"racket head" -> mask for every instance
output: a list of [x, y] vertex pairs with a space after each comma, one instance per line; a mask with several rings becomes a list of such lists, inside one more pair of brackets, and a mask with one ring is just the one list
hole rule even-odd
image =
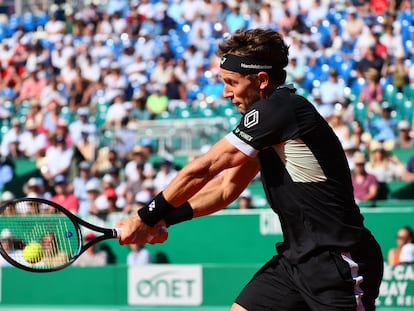
[[1, 240], [0, 247], [0, 253], [11, 265], [24, 270], [34, 272], [50, 272], [62, 269], [73, 263], [82, 252], [82, 234], [81, 229], [76, 219], [77, 217], [59, 205], [53, 202], [39, 198], [21, 198], [7, 202], [0, 207], [0, 236]]

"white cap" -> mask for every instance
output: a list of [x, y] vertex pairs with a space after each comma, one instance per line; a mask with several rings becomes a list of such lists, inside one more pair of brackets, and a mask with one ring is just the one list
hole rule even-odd
[[3, 201], [3, 202], [12, 200], [16, 197], [15, 196], [11, 191], [4, 191], [1, 196], [1, 201]]
[[141, 191], [137, 193], [135, 197], [135, 202], [137, 203], [141, 203], [146, 204], [150, 202], [152, 198], [149, 192], [147, 191]]
[[13, 236], [10, 230], [6, 228], [2, 230], [0, 235], [0, 239], [8, 239], [13, 237]]
[[239, 198], [246, 198], [251, 199], [251, 197], [252, 195], [250, 190], [249, 189], [245, 189], [240, 195]]
[[101, 184], [99, 180], [95, 178], [88, 181], [85, 186], [87, 192], [92, 191], [100, 192], [102, 191], [101, 186]]
[[108, 183], [112, 185], [116, 185], [114, 184], [116, 183], [114, 178], [109, 174], [105, 174], [102, 179], [102, 181]]

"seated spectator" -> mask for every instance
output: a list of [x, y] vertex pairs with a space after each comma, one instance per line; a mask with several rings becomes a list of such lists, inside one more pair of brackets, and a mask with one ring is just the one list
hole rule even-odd
[[400, 178], [404, 169], [404, 166], [398, 158], [390, 153], [389, 149], [385, 147], [386, 144], [376, 141], [372, 141], [370, 144], [370, 152], [369, 161], [366, 165], [366, 169], [368, 173], [373, 174], [377, 179], [379, 183], [384, 183], [402, 179]]
[[366, 82], [362, 87], [359, 97], [359, 101], [363, 103], [367, 106], [368, 112], [368, 116], [371, 117], [375, 113], [381, 114], [380, 104], [383, 99], [383, 88], [380, 83], [380, 78], [378, 70], [373, 68], [369, 68], [364, 74]]
[[395, 142], [395, 147], [398, 148], [414, 148], [414, 139], [411, 137], [410, 132], [410, 125], [408, 121], [404, 120], [400, 120], [398, 123], [398, 135]]
[[13, 179], [14, 173], [14, 166], [12, 162], [6, 157], [4, 156], [0, 153], [0, 177], [1, 175], [0, 182], [0, 191], [2, 191], [5, 185]]
[[152, 261], [150, 252], [143, 246], [142, 246], [135, 244], [131, 244], [129, 245], [130, 251], [127, 256], [127, 265], [130, 266], [135, 266], [139, 265], [150, 264]]
[[153, 92], [147, 97], [146, 106], [149, 111], [151, 114], [151, 119], [155, 118], [163, 112], [164, 112], [168, 110], [169, 102], [168, 98], [166, 94], [166, 87], [165, 85], [155, 84], [153, 87]]
[[31, 177], [23, 186], [23, 192], [26, 196], [37, 197], [37, 198], [50, 199], [52, 196], [50, 192], [46, 189], [43, 179], [39, 177]]
[[330, 125], [333, 129], [335, 133], [338, 137], [341, 142], [342, 143], [349, 140], [350, 139], [351, 131], [349, 125], [344, 121], [343, 116], [343, 109], [334, 109], [332, 114], [328, 121]]
[[395, 143], [396, 136], [398, 124], [399, 120], [393, 117], [392, 116], [392, 109], [388, 103], [384, 102], [378, 109], [379, 115], [372, 119], [368, 119], [365, 128], [370, 131], [374, 140], [379, 141], [383, 141]]
[[34, 121], [30, 119], [26, 123], [26, 131], [20, 135], [20, 151], [28, 158], [35, 160], [39, 160], [44, 156], [48, 142], [47, 137], [43, 132], [39, 132]]
[[313, 101], [312, 102], [317, 110], [324, 118], [324, 119], [328, 120], [332, 115], [334, 108], [332, 104], [324, 104], [322, 101], [321, 94], [321, 90], [318, 88], [313, 88], [312, 91], [312, 97]]
[[12, 148], [11, 144], [17, 144], [17, 147], [19, 147], [22, 135], [24, 132], [24, 130], [21, 123], [18, 118], [13, 118], [11, 122], [12, 126], [4, 135], [2, 140], [0, 144], [0, 154], [7, 157], [11, 156], [13, 158], [17, 158], [23, 156], [21, 152], [18, 148], [16, 149]]
[[321, 83], [320, 87], [322, 103], [326, 105], [331, 105], [332, 107], [338, 102], [342, 102], [344, 99], [344, 93], [345, 85], [343, 80], [339, 79], [339, 75], [337, 69], [331, 69], [329, 72], [328, 80]]
[[239, 195], [238, 202], [237, 201], [238, 207], [238, 209], [243, 210], [249, 209], [253, 209], [254, 207], [252, 203], [252, 195], [250, 190], [246, 189]]
[[405, 181], [414, 181], [414, 155], [412, 155], [407, 162], [407, 163], [402, 173], [401, 179]]
[[158, 171], [155, 176], [154, 181], [154, 185], [157, 191], [157, 192], [162, 191], [163, 191], [168, 184], [174, 179], [178, 172], [177, 171], [174, 167], [173, 163], [173, 159], [172, 156], [166, 155], [162, 160]]
[[52, 139], [53, 145], [49, 147], [46, 151], [45, 156], [39, 164], [43, 178], [50, 183], [57, 176], [62, 174], [65, 175], [68, 173], [70, 167], [73, 154], [73, 148], [68, 147], [64, 137], [62, 136], [57, 136]]
[[53, 187], [55, 194], [50, 200], [62, 206], [70, 212], [74, 214], [78, 213], [79, 207], [79, 200], [69, 189], [67, 178], [63, 175], [57, 175], [53, 180]]
[[400, 257], [401, 264], [414, 264], [414, 243], [408, 243], [404, 245], [403, 245], [401, 250]]
[[352, 182], [354, 190], [354, 196], [357, 203], [370, 201], [375, 199], [378, 193], [379, 186], [376, 178], [374, 175], [370, 174], [365, 170], [365, 166], [366, 162], [365, 155], [361, 152], [355, 152], [353, 158], [354, 168], [352, 172]]
[[391, 266], [396, 265], [401, 263], [401, 251], [403, 246], [408, 243], [413, 243], [414, 235], [412, 228], [408, 226], [404, 226], [399, 229], [396, 236], [396, 247], [391, 248], [388, 252], [388, 256], [387, 260], [389, 265]]
[[[98, 245], [93, 245], [90, 247], [79, 257], [77, 259], [74, 263], [74, 265], [79, 266], [103, 266], [107, 264], [108, 262], [108, 255], [106, 251], [102, 250], [97, 250]], [[93, 239], [97, 237], [96, 236], [93, 232], [89, 232], [85, 234], [85, 243], [87, 243]]]
[[82, 216], [87, 215], [89, 207], [88, 204], [88, 196], [86, 188], [87, 183], [93, 178], [96, 178], [91, 175], [91, 164], [86, 161], [81, 161], [78, 166], [78, 170], [72, 181], [70, 190], [74, 192], [72, 193], [77, 197], [79, 201], [79, 205], [78, 214]]

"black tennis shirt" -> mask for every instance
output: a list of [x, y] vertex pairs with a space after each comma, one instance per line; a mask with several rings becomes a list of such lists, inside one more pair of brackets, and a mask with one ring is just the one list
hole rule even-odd
[[250, 157], [257, 157], [259, 161], [261, 179], [271, 208], [278, 214], [282, 226], [284, 237], [283, 247], [277, 249], [292, 262], [300, 262], [313, 253], [329, 249], [341, 251], [349, 250], [356, 246], [364, 231], [363, 218], [354, 199], [350, 170], [341, 144], [333, 130], [307, 99], [294, 93], [294, 89], [287, 87], [280, 87], [268, 98], [254, 103], [242, 117], [239, 125], [226, 137], [231, 144]]

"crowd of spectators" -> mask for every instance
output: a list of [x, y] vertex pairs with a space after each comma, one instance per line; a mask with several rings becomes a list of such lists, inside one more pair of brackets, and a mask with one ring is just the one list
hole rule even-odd
[[[19, 158], [29, 158], [36, 162], [39, 174], [20, 185], [26, 195], [50, 198], [79, 215], [95, 215], [102, 218], [115, 211], [132, 212], [164, 188], [177, 172], [173, 157], [162, 155], [160, 164], [149, 161], [157, 151], [151, 141], [135, 141], [134, 126], [143, 120], [158, 119], [164, 112], [173, 117], [176, 108], [184, 106], [194, 112], [201, 100], [207, 101], [210, 109], [217, 109], [223, 101], [221, 94], [222, 85], [218, 77], [218, 61], [213, 53], [217, 41], [239, 28], [270, 27], [282, 33], [290, 47], [290, 60], [287, 70], [287, 83], [294, 83], [298, 91], [309, 99], [332, 126], [346, 150], [351, 169], [355, 168], [352, 157], [355, 151], [363, 152], [367, 158], [366, 169], [379, 182], [414, 179], [413, 164], [407, 166], [392, 154], [393, 148], [413, 148], [413, 121], [414, 82], [413, 41], [414, 15], [411, 1], [371, 1], [285, 0], [281, 1], [201, 0], [149, 0], [88, 1], [82, 9], [65, 5], [51, 7], [41, 21], [42, 12], [34, 12], [31, 19], [10, 15], [1, 23], [0, 70], [1, 169]], [[121, 132], [109, 141], [102, 141], [103, 132], [113, 128]], [[12, 189], [2, 193], [2, 200], [13, 198]], [[20, 18], [19, 23], [11, 24], [12, 18]]]

